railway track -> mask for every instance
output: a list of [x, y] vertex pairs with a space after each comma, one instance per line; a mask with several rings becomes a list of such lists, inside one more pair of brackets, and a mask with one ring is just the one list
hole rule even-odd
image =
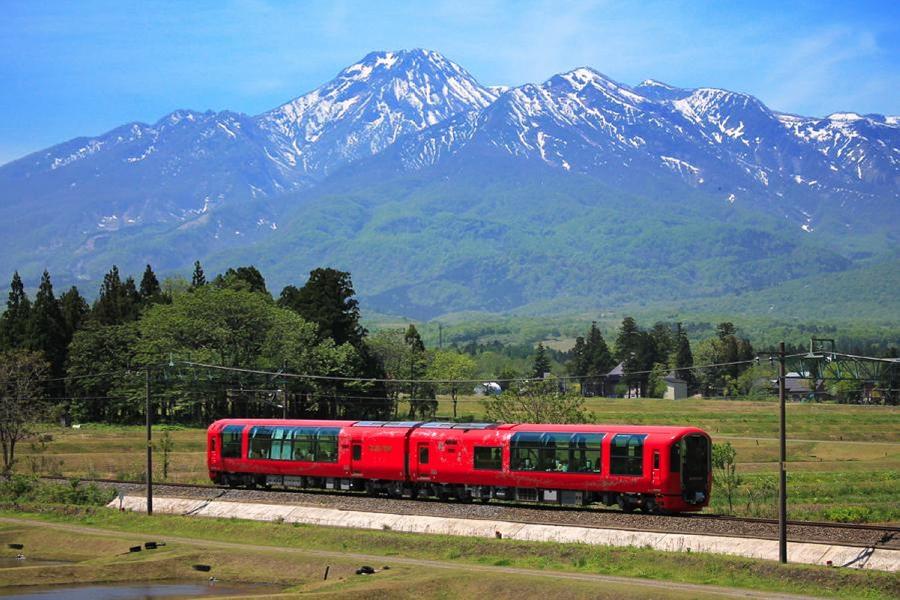
[[[394, 499], [347, 492], [334, 493], [322, 490], [252, 490], [180, 483], [159, 483], [154, 485], [155, 495], [208, 499], [212, 492], [218, 494], [217, 500], [318, 506], [346, 510], [391, 514], [401, 513], [415, 515], [510, 521], [533, 524], [549, 524], [662, 533], [684, 533], [764, 539], [777, 539], [777, 520], [724, 515], [683, 513], [676, 515], [627, 514], [615, 509], [562, 507], [507, 502], [475, 503], [443, 502], [433, 499]], [[806, 521], [788, 520], [788, 539], [793, 542], [829, 543], [862, 547], [876, 547], [900, 550], [900, 526]], [[81, 479], [103, 486], [114, 486], [125, 492], [140, 495], [144, 488], [144, 482], [107, 479]], [[62, 478], [44, 478], [58, 481]]]

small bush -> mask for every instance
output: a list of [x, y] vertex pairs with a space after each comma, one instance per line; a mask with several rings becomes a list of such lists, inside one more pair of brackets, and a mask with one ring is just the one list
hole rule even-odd
[[67, 484], [59, 484], [42, 482], [36, 478], [22, 475], [15, 475], [0, 483], [0, 500], [9, 502], [84, 505], [91, 505], [100, 506], [105, 505], [115, 497], [115, 491], [111, 489], [101, 489], [92, 483], [85, 486], [81, 485], [79, 480], [73, 479]]
[[849, 506], [845, 507], [838, 507], [826, 510], [824, 514], [827, 520], [845, 523], [863, 523], [871, 521], [873, 517], [873, 512], [871, 508], [858, 506]]

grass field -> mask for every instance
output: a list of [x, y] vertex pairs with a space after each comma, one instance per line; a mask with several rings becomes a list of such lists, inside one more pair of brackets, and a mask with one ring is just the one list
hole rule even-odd
[[[351, 593], [362, 598], [447, 598], [484, 596], [538, 598], [553, 594], [574, 598], [716, 598], [715, 589], [682, 586], [702, 585], [847, 598], [893, 598], [900, 592], [900, 578], [893, 574], [797, 565], [781, 565], [772, 562], [693, 553], [664, 553], [645, 549], [600, 547], [577, 544], [537, 543], [243, 521], [115, 512], [103, 508], [43, 508], [37, 513], [0, 511], [0, 516], [16, 520], [0, 522], [0, 559], [10, 554], [7, 543], [21, 542], [32, 559], [72, 561], [66, 564], [29, 569], [0, 569], [0, 588], [13, 585], [166, 580], [202, 581], [207, 577], [190, 570], [193, 564], [208, 564], [222, 583], [261, 583], [290, 592], [342, 598]], [[127, 547], [150, 541], [166, 541], [166, 546], [156, 550], [130, 554]], [[353, 575], [360, 564], [375, 566], [380, 572], [367, 577]], [[322, 579], [326, 564], [331, 568], [328, 582]], [[580, 576], [596, 578], [590, 581], [576, 579]]]
[[[883, 521], [900, 522], [900, 408], [890, 407], [802, 403], [787, 405], [788, 438], [789, 514], [792, 518], [879, 522]], [[640, 424], [694, 424], [710, 432], [715, 442], [730, 442], [737, 450], [738, 471], [746, 481], [735, 502], [736, 513], [775, 516], [774, 486], [778, 456], [777, 404], [769, 401], [616, 399], [589, 399], [588, 404], [597, 422]], [[139, 479], [144, 474], [144, 428], [87, 424], [78, 430], [57, 428], [45, 432], [53, 438], [44, 448], [21, 445], [18, 471], [70, 476]], [[205, 440], [202, 430], [166, 426], [154, 428], [156, 479], [161, 479], [162, 454], [159, 450], [159, 438], [166, 430], [173, 441], [168, 482], [207, 482], [204, 449]], [[478, 397], [461, 397], [459, 416], [476, 420], [483, 417], [483, 408]], [[445, 417], [453, 414], [449, 398], [441, 398], [438, 414]], [[726, 508], [723, 497], [714, 493], [712, 510], [719, 512]]]

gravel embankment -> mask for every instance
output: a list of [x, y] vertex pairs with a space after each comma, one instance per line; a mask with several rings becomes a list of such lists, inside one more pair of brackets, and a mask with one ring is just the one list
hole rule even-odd
[[[442, 502], [431, 500], [403, 500], [337, 493], [251, 490], [215, 488], [206, 486], [186, 487], [154, 484], [154, 495], [162, 497], [197, 498], [208, 499], [218, 495], [217, 500], [277, 504], [294, 504], [343, 510], [443, 517], [479, 519], [618, 529], [737, 536], [771, 539], [777, 539], [777, 526], [769, 523], [747, 522], [725, 518], [720, 520], [687, 516], [665, 516], [623, 513], [619, 511], [591, 508], [523, 507], [518, 505]], [[808, 525], [789, 525], [788, 530], [788, 541], [806, 541], [900, 549], [900, 535], [887, 531], [856, 529], [849, 525], [845, 527], [823, 527]], [[144, 486], [137, 484], [113, 483], [96, 483], [104, 487], [113, 487], [127, 494], [139, 495], [144, 493]]]

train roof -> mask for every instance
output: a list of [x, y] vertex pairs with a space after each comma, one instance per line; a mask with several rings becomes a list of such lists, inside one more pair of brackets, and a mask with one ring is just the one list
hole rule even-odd
[[462, 423], [433, 421], [429, 422], [417, 421], [371, 421], [272, 419], [224, 419], [214, 422], [210, 427], [220, 428], [228, 425], [306, 427], [342, 427], [408, 429], [415, 428], [428, 430], [481, 431], [495, 430], [508, 431], [513, 433], [522, 432], [636, 433], [671, 436], [702, 432], [699, 428], [692, 426], [629, 425], [619, 424], [511, 424], [482, 422]]
[[642, 433], [651, 434], [674, 435], [703, 431], [693, 426], [676, 426], [605, 424], [561, 424], [557, 425], [551, 424], [544, 425], [540, 424], [519, 424], [509, 428], [515, 432], [568, 432], [629, 433]]

